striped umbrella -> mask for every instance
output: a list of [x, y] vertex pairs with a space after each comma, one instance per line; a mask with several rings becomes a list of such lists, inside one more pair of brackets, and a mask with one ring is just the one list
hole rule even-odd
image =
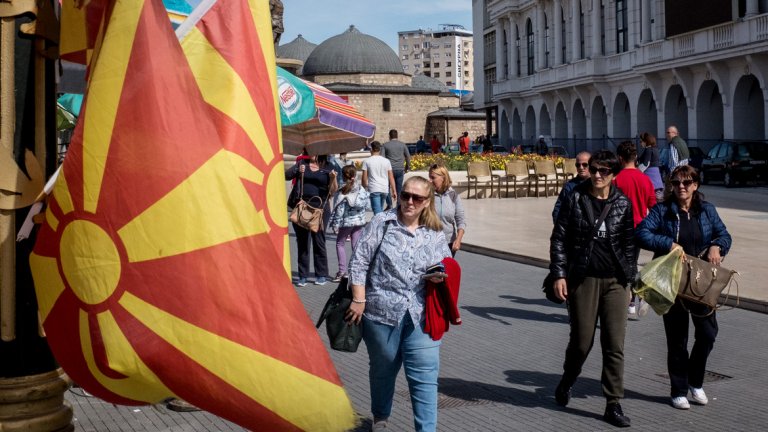
[[310, 155], [329, 154], [358, 150], [366, 146], [367, 141], [373, 137], [375, 130], [375, 125], [355, 108], [340, 97], [324, 87], [320, 85], [298, 78], [304, 84], [310, 89], [314, 96], [314, 102], [317, 114], [309, 120], [301, 123], [289, 125], [284, 123], [282, 128], [283, 146], [283, 152], [289, 154], [299, 154], [305, 147]]

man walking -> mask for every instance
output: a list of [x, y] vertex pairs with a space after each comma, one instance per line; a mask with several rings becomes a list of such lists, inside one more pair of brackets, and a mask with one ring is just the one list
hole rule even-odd
[[371, 206], [374, 215], [379, 213], [384, 210], [382, 209], [390, 190], [395, 200], [397, 195], [392, 167], [390, 161], [380, 155], [381, 149], [381, 143], [374, 141], [370, 144], [372, 156], [363, 161], [362, 168], [362, 178], [361, 183], [363, 187], [367, 189], [370, 195]]
[[[623, 141], [617, 148], [617, 155], [622, 168], [613, 181], [616, 186], [625, 194], [632, 204], [633, 216], [633, 227], [636, 228], [639, 223], [644, 219], [650, 209], [655, 205], [657, 201], [654, 188], [650, 178], [636, 168], [637, 154], [637, 150], [635, 144], [630, 141]], [[633, 292], [628, 309], [628, 315], [636, 315], [638, 312], [637, 307], [637, 297]], [[639, 248], [636, 248], [635, 258], [633, 264], [637, 266], [639, 255]], [[643, 315], [642, 310], [640, 315]]]
[[470, 142], [467, 131], [466, 130], [458, 140], [459, 147], [459, 151], [460, 155], [465, 155], [469, 153], [469, 148]]
[[669, 154], [668, 165], [670, 173], [676, 166], [688, 165], [690, 155], [687, 144], [679, 135], [678, 128], [674, 125], [670, 125], [666, 131], [666, 135], [669, 145]]
[[[404, 174], [409, 171], [410, 165], [410, 154], [405, 143], [398, 140], [398, 131], [394, 129], [389, 131], [389, 141], [383, 144], [382, 151], [382, 155], [390, 161], [396, 189], [396, 195], [399, 196], [402, 188]], [[387, 196], [387, 202], [388, 208], [392, 206], [391, 198]]]
[[567, 198], [577, 185], [590, 178], [590, 174], [588, 168], [589, 164], [588, 163], [591, 155], [588, 151], [583, 151], [576, 155], [576, 161], [577, 175], [566, 183], [561, 190], [554, 206], [552, 214], [553, 222], [554, 224], [556, 222], [559, 211], [563, 201]]

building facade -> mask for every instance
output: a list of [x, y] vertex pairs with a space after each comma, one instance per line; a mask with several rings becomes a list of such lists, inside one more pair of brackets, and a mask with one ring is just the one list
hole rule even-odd
[[662, 145], [665, 127], [671, 124], [677, 125], [682, 137], [706, 150], [719, 140], [765, 140], [768, 135], [765, 118], [768, 101], [768, 0], [473, 0], [473, 25], [475, 29], [475, 67], [478, 72], [475, 82], [475, 109], [496, 110], [500, 142], [509, 145], [528, 142], [541, 135], [550, 135], [557, 144], [567, 147], [570, 153], [584, 149], [612, 148], [621, 141], [647, 131], [659, 137]]
[[400, 61], [404, 72], [411, 74], [422, 74], [439, 80], [451, 89], [469, 91], [474, 90], [474, 58], [473, 33], [459, 25], [443, 24], [439, 30], [415, 30], [398, 32], [399, 52]]

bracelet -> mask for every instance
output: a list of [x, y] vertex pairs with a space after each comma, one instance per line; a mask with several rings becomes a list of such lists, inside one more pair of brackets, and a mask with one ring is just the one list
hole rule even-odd
[[354, 299], [354, 297], [351, 301], [354, 303], [362, 304], [366, 303], [366, 299], [361, 299], [363, 300]]

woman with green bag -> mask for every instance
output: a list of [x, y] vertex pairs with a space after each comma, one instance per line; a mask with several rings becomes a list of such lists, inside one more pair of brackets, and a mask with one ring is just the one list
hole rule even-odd
[[[731, 247], [731, 237], [713, 205], [705, 201], [698, 189], [700, 178], [695, 168], [685, 165], [674, 169], [670, 175], [672, 191], [667, 193], [665, 200], [657, 204], [637, 227], [636, 240], [640, 247], [654, 252], [654, 258], [667, 254], [677, 247], [682, 247], [685, 253], [696, 256], [704, 251], [706, 260], [718, 266]], [[705, 306], [678, 298], [670, 309], [663, 317], [668, 349], [667, 361], [671, 387], [671, 405], [678, 409], [690, 409], [687, 395], [690, 390], [693, 401], [701, 405], [707, 405], [708, 399], [702, 387], [707, 359], [713, 348], [718, 331], [716, 313]], [[695, 327], [695, 340], [689, 355], [688, 347], [689, 319]]]

